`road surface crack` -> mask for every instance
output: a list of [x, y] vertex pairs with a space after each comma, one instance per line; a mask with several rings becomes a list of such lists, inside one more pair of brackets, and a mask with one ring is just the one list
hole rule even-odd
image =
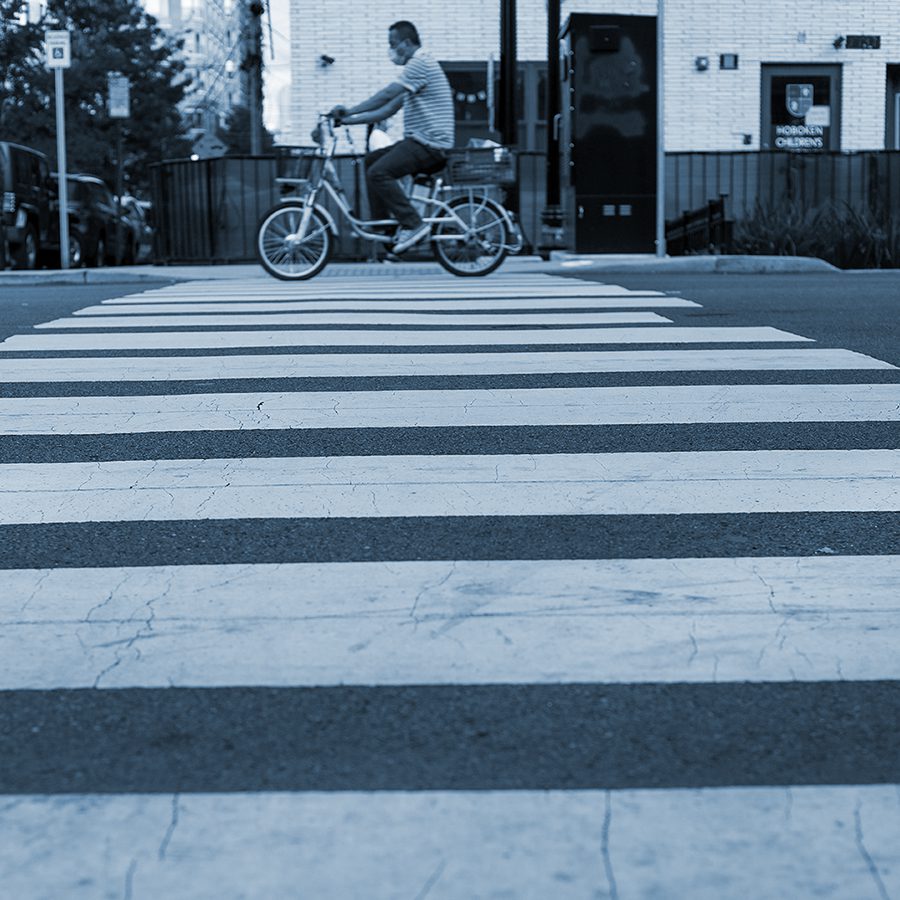
[[609, 840], [612, 816], [611, 797], [611, 792], [607, 790], [605, 793], [605, 810], [602, 831], [602, 839], [601, 850], [604, 868], [608, 884], [610, 900], [618, 900], [619, 896], [615, 877], [611, 859]]
[[177, 792], [172, 799], [172, 808], [170, 821], [159, 848], [158, 854], [158, 858], [161, 862], [165, 859], [168, 848], [178, 824], [180, 811], [179, 804], [180, 795]]
[[866, 848], [861, 821], [861, 801], [858, 801], [854, 811], [855, 837], [858, 850], [865, 863], [878, 891], [881, 900], [891, 900], [890, 896], [887, 891], [877, 866]]

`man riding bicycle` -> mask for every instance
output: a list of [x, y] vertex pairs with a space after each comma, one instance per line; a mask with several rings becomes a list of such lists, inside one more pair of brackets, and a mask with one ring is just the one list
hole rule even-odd
[[446, 160], [446, 151], [453, 146], [455, 126], [452, 93], [449, 83], [439, 63], [422, 48], [417, 30], [411, 22], [399, 21], [390, 26], [388, 34], [390, 60], [404, 69], [399, 78], [363, 102], [351, 108], [339, 104], [330, 111], [336, 123], [346, 125], [375, 123], [393, 116], [402, 107], [404, 111], [404, 139], [392, 145], [369, 153], [365, 159], [366, 175], [372, 218], [383, 219], [392, 214], [400, 224], [393, 247], [394, 252], [400, 253], [427, 237], [430, 231], [407, 197], [398, 180], [404, 176], [438, 171]]

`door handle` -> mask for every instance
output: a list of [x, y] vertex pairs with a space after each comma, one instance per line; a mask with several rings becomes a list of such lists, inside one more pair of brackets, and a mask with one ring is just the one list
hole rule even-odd
[[561, 120], [561, 113], [557, 113], [553, 116], [552, 129], [553, 141], [558, 141], [559, 137], [560, 128]]

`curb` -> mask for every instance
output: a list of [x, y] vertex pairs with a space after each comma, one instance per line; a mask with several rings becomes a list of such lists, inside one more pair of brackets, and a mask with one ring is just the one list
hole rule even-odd
[[607, 258], [600, 256], [561, 255], [550, 257], [560, 273], [573, 274], [581, 272], [638, 273], [705, 274], [711, 273], [728, 274], [791, 274], [814, 273], [841, 273], [844, 271], [821, 259], [812, 257], [758, 256], [700, 256], [668, 257], [661, 259], [655, 257]]
[[134, 273], [98, 270], [49, 270], [42, 272], [34, 272], [12, 273], [0, 272], [0, 286], [72, 285], [153, 283], [177, 280], [160, 273]]
[[[533, 256], [509, 259], [504, 267], [507, 272], [566, 275], [597, 273], [624, 274], [768, 274], [843, 273], [840, 269], [818, 258], [765, 256], [693, 256], [678, 257], [580, 255], [554, 252], [549, 262]], [[165, 282], [210, 281], [258, 276], [262, 282], [270, 280], [260, 267], [249, 264], [240, 265], [147, 267], [140, 271], [124, 269], [94, 269], [25, 271], [0, 271], [0, 286], [155, 284]], [[442, 274], [445, 270], [434, 262], [384, 263], [333, 263], [316, 280], [341, 277], [401, 278]]]

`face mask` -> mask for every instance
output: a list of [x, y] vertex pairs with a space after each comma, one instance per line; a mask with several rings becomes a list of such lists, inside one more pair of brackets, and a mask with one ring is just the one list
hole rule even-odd
[[405, 64], [405, 61], [401, 51], [397, 48], [389, 48], [389, 57], [392, 63], [396, 65], [401, 66]]

